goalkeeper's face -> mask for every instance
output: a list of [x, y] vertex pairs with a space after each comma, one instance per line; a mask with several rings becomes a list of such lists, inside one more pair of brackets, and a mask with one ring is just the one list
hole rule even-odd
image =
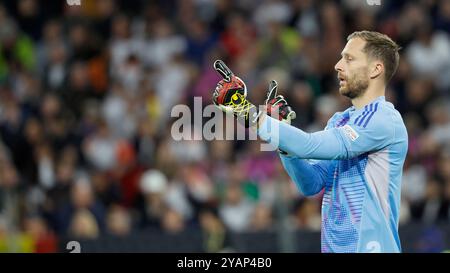
[[368, 59], [363, 50], [365, 43], [362, 39], [357, 38], [349, 40], [342, 52], [342, 57], [335, 66], [335, 70], [338, 72], [339, 86], [340, 84], [339, 93], [352, 99], [363, 95], [368, 88], [370, 79], [368, 71], [369, 67]]

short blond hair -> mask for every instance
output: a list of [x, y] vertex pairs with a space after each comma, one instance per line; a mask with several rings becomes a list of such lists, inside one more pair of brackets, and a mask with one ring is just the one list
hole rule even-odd
[[367, 42], [366, 43], [363, 51], [371, 58], [379, 60], [383, 62], [385, 69], [385, 81], [386, 83], [390, 81], [398, 68], [400, 56], [399, 55], [399, 50], [402, 48], [394, 42], [391, 38], [384, 34], [378, 32], [372, 31], [358, 31], [354, 32], [347, 37], [347, 41], [348, 41], [354, 38], [359, 38]]

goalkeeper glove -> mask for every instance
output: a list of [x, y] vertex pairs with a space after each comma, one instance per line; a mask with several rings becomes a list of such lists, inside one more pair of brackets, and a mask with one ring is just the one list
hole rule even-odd
[[[288, 124], [291, 124], [291, 121], [296, 118], [296, 114], [288, 104], [282, 95], [277, 95], [277, 91], [278, 85], [276, 81], [272, 80], [269, 86], [269, 90], [267, 94], [265, 103], [266, 107], [267, 115], [274, 116], [278, 117], [278, 120], [282, 121]], [[280, 149], [277, 150], [284, 155], [289, 154]]]
[[237, 120], [247, 128], [256, 125], [262, 112], [259, 112], [256, 106], [251, 103], [247, 100], [247, 89], [245, 84], [239, 77], [235, 76], [231, 70], [226, 66], [224, 62], [220, 60], [215, 60], [214, 67], [223, 78], [217, 85], [213, 95], [213, 103], [223, 111], [229, 114], [236, 116]]
[[291, 124], [291, 120], [296, 119], [296, 114], [289, 105], [285, 99], [282, 95], [277, 95], [277, 91], [278, 85], [276, 81], [272, 80], [269, 86], [269, 90], [266, 97], [265, 103], [266, 107], [267, 115], [272, 116], [278, 117], [278, 120]]

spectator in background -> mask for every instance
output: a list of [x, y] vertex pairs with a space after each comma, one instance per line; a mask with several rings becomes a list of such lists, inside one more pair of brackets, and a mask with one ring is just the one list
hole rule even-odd
[[86, 158], [91, 165], [97, 170], [105, 171], [113, 168], [116, 164], [116, 156], [115, 152], [117, 147], [118, 141], [111, 133], [109, 128], [106, 123], [102, 121], [99, 125], [98, 130], [91, 136], [85, 140], [84, 147], [84, 153]]
[[146, 116], [138, 119], [137, 123], [137, 133], [135, 137], [134, 135], [133, 141], [137, 151], [137, 162], [141, 165], [145, 167], [149, 166], [154, 165], [156, 160], [154, 154], [155, 156], [157, 148], [156, 145], [157, 131], [156, 124], [152, 118]]
[[414, 203], [418, 202], [424, 198], [425, 194], [425, 189], [427, 181], [427, 174], [426, 170], [423, 166], [419, 164], [414, 164], [409, 162], [405, 165], [402, 186], [402, 199], [406, 199], [409, 202]]
[[165, 65], [160, 67], [153, 75], [153, 86], [158, 96], [158, 102], [160, 110], [160, 127], [167, 122], [171, 116], [171, 111], [172, 107], [182, 102], [185, 97], [183, 96], [191, 81], [191, 73], [188, 69], [192, 68], [186, 64], [183, 60], [175, 56]]
[[199, 216], [200, 224], [203, 234], [203, 243], [205, 252], [210, 253], [216, 253], [218, 252], [229, 251], [230, 245], [230, 241], [229, 235], [222, 221], [219, 217], [214, 209], [206, 209], [201, 211]]
[[226, 52], [226, 53], [230, 58], [230, 62], [232, 63], [240, 58], [252, 49], [253, 44], [256, 39], [256, 31], [247, 19], [245, 14], [238, 12], [227, 17], [226, 24], [226, 28], [223, 32], [220, 38]]
[[299, 229], [315, 231], [319, 231], [321, 227], [321, 222], [320, 209], [319, 204], [315, 201], [307, 198], [303, 198], [298, 200], [294, 207], [294, 226]]
[[167, 188], [168, 181], [164, 174], [157, 170], [148, 170], [142, 174], [139, 185], [141, 192], [137, 201], [136, 207], [139, 213], [140, 220], [138, 224], [142, 227], [147, 227], [160, 228], [162, 224], [162, 220], [165, 214], [165, 212], [168, 208], [164, 198]]
[[311, 124], [315, 117], [314, 114], [314, 103], [313, 105], [314, 94], [311, 86], [306, 82], [301, 81], [297, 81], [293, 83], [292, 91], [289, 95], [288, 99], [291, 104], [291, 108], [296, 109], [297, 116], [296, 119], [292, 121], [293, 126], [300, 127], [298, 128], [303, 128]]
[[443, 197], [443, 190], [442, 181], [435, 177], [430, 177], [427, 182], [426, 187], [426, 191], [424, 199], [416, 203], [411, 206], [411, 214], [413, 218], [419, 221], [429, 224], [435, 224], [441, 221], [445, 221], [447, 217], [447, 213], [444, 202]]
[[436, 29], [450, 33], [450, 1], [448, 0], [443, 0], [438, 2], [438, 15], [435, 19], [435, 23]]
[[442, 99], [438, 101], [433, 101], [429, 103], [426, 111], [427, 119], [430, 123], [428, 131], [431, 137], [438, 145], [442, 145], [444, 147], [448, 147], [450, 144], [450, 112], [449, 101]]
[[135, 96], [137, 92], [137, 89], [144, 77], [144, 73], [140, 59], [134, 54], [129, 54], [124, 60], [117, 68], [116, 66], [115, 72], [118, 74], [115, 76], [120, 83], [124, 86], [128, 96]]
[[0, 253], [9, 253], [13, 252], [18, 253], [32, 253], [35, 249], [33, 238], [31, 236], [20, 231], [15, 231], [10, 225], [10, 221], [0, 216]]
[[34, 248], [33, 253], [54, 253], [58, 251], [57, 243], [58, 243], [56, 236], [49, 228], [46, 223], [45, 219], [35, 215], [26, 218], [24, 224], [25, 228], [25, 233], [31, 236], [34, 242]]
[[293, 65], [292, 60], [293, 62], [294, 56], [301, 50], [301, 40], [298, 32], [294, 29], [286, 26], [275, 19], [267, 22], [267, 28], [260, 43], [261, 55], [261, 66], [265, 67], [268, 66], [276, 66], [288, 71]]
[[257, 6], [254, 12], [253, 19], [257, 26], [258, 26], [259, 30], [263, 32], [268, 30], [271, 23], [276, 22], [283, 24], [287, 23], [291, 15], [291, 9], [288, 3], [284, 2], [286, 1], [275, 0], [262, 1], [264, 2], [262, 4]]
[[131, 94], [127, 94], [127, 92], [124, 86], [118, 82], [113, 85], [109, 92], [106, 96], [102, 104], [102, 108], [101, 113], [106, 123], [108, 128], [111, 128], [111, 133], [113, 137], [118, 138], [122, 138], [129, 139], [136, 134], [137, 120], [135, 116], [139, 114], [134, 111], [130, 111], [130, 105], [132, 102], [133, 98]]
[[76, 211], [71, 218], [70, 225], [68, 229], [68, 236], [79, 239], [90, 239], [92, 240], [98, 238], [100, 234], [100, 229], [93, 214], [90, 211], [83, 209]]
[[187, 36], [187, 40], [186, 57], [200, 67], [204, 61], [205, 53], [210, 51], [210, 49], [214, 47], [218, 41], [219, 38], [218, 35], [211, 30], [209, 28], [205, 23], [195, 18], [192, 18], [184, 25]]
[[132, 225], [133, 224], [131, 215], [127, 209], [120, 206], [115, 205], [111, 205], [106, 217], [106, 230], [107, 234], [113, 235], [115, 236], [124, 237], [132, 233]]
[[226, 190], [224, 201], [219, 208], [219, 216], [223, 219], [225, 226], [233, 232], [240, 232], [247, 231], [249, 228], [251, 217], [254, 211], [254, 204], [247, 200], [242, 191], [241, 185], [237, 184], [229, 184]]
[[43, 78], [44, 76], [44, 82], [45, 86], [46, 86], [52, 90], [61, 90], [64, 84], [64, 81], [67, 77], [68, 71], [67, 62], [67, 58], [68, 52], [67, 54], [66, 47], [61, 43], [56, 43], [49, 46], [48, 51], [48, 61], [43, 68], [44, 73]]
[[339, 108], [339, 103], [335, 97], [331, 95], [325, 95], [318, 98], [315, 102], [315, 122], [309, 125], [307, 131], [311, 132], [315, 131], [322, 130], [326, 127], [328, 121], [334, 113], [333, 111], [337, 111]]
[[78, 178], [71, 187], [71, 191], [70, 200], [65, 202], [63, 206], [57, 210], [57, 221], [59, 234], [64, 234], [71, 233], [76, 235], [97, 237], [97, 236], [104, 231], [106, 213], [103, 205], [96, 198], [93, 193], [92, 187], [89, 180], [84, 178]]
[[0, 217], [2, 217], [5, 222], [5, 225], [10, 225], [13, 227], [19, 223], [18, 214], [20, 211], [19, 203], [20, 193], [20, 187], [23, 183], [18, 172], [12, 163], [8, 161], [5, 161], [0, 163]]
[[110, 27], [112, 20], [112, 18], [117, 11], [118, 7], [117, 1], [111, 0], [99, 0], [95, 1], [94, 21], [95, 28], [102, 38], [103, 40], [107, 40], [111, 35], [111, 31]]
[[163, 231], [164, 231], [171, 234], [176, 234], [182, 232], [185, 228], [185, 222], [182, 216], [176, 211], [170, 208], [168, 208], [164, 213], [162, 220], [162, 227]]
[[407, 53], [407, 58], [413, 68], [413, 72], [417, 75], [421, 75], [427, 77], [436, 82], [436, 87], [442, 91], [440, 92], [447, 92], [450, 87], [450, 39], [448, 33], [442, 32], [433, 32], [431, 23], [427, 22], [418, 27], [416, 34], [417, 39], [410, 44]]
[[26, 33], [30, 37], [34, 40], [38, 40], [40, 35], [41, 35], [41, 31], [43, 23], [43, 18], [41, 8], [37, 0], [20, 0], [16, 1], [17, 5], [17, 13], [18, 13], [16, 18], [19, 24], [20, 29]]
[[61, 25], [61, 21], [54, 19], [48, 19], [43, 26], [41, 35], [40, 40], [37, 44], [36, 53], [37, 51], [37, 65], [39, 73], [42, 78], [44, 70], [48, 65], [50, 55], [52, 52], [51, 47], [62, 46], [66, 50], [67, 44], [64, 42], [63, 29]]
[[187, 46], [185, 37], [176, 33], [172, 22], [163, 17], [151, 21], [147, 21], [147, 26], [148, 38], [145, 43], [145, 47], [142, 53], [145, 67], [163, 67], [171, 62], [175, 57], [184, 53]]
[[[204, 208], [214, 204], [217, 198], [214, 195], [214, 186], [204, 169], [197, 165], [192, 163], [188, 163], [184, 165], [181, 165], [179, 170], [176, 174], [176, 178], [179, 183], [183, 183], [183, 187], [185, 191], [186, 203], [189, 202], [189, 206], [192, 210], [192, 217], [197, 217], [199, 212]], [[174, 203], [171, 204], [175, 209]]]
[[111, 61], [110, 72], [113, 77], [121, 76], [116, 73], [118, 72], [115, 68], [122, 67], [128, 57], [132, 55], [139, 56], [140, 54], [141, 46], [142, 46], [140, 41], [132, 35], [131, 28], [131, 22], [129, 17], [123, 14], [119, 14], [113, 17], [111, 27], [111, 33], [110, 47]]
[[2, 27], [0, 30], [0, 42], [1, 46], [0, 57], [0, 82], [4, 82], [8, 76], [14, 75], [17, 71], [22, 69], [30, 71], [34, 71], [35, 67], [35, 50], [33, 41], [26, 35], [21, 32], [16, 23], [9, 15], [3, 6], [0, 3], [0, 23]]
[[86, 62], [82, 61], [75, 61], [70, 65], [68, 73], [68, 78], [62, 92], [62, 97], [65, 104], [77, 119], [81, 119], [82, 112], [86, 102], [90, 99], [94, 97], [91, 80], [88, 73], [88, 66]]
[[94, 193], [102, 204], [103, 204], [108, 208], [116, 205], [121, 203], [123, 199], [123, 193], [121, 188], [119, 182], [106, 172], [102, 172], [98, 171], [99, 172], [93, 172], [91, 177]]
[[38, 184], [44, 189], [49, 189], [54, 186], [55, 182], [55, 174], [54, 170], [55, 164], [54, 153], [49, 143], [45, 143], [40, 144], [36, 147], [36, 151], [34, 160], [36, 161], [37, 167]]
[[96, 46], [98, 46], [96, 43], [97, 40], [92, 36], [92, 32], [87, 23], [82, 21], [78, 21], [73, 23], [70, 27], [69, 32], [69, 52], [71, 52], [71, 58], [68, 60], [71, 64], [79, 62], [86, 63], [90, 60], [95, 56], [97, 50]]
[[273, 221], [273, 217], [272, 213], [271, 208], [266, 205], [266, 204], [261, 203], [256, 206], [255, 207], [252, 217], [251, 216], [250, 231], [258, 232], [261, 231], [268, 231], [272, 230], [274, 226]]
[[186, 184], [181, 181], [175, 179], [171, 180], [168, 186], [167, 192], [165, 196], [165, 200], [170, 208], [171, 208], [180, 215], [184, 219], [182, 220], [188, 222], [193, 221], [196, 215], [195, 206], [193, 201], [193, 197], [189, 195], [188, 189]]
[[314, 1], [310, 0], [295, 0], [292, 5], [294, 10], [293, 15], [291, 18], [290, 23], [291, 26], [295, 26], [302, 35], [306, 37], [317, 37], [320, 31], [317, 10], [315, 6]]
[[70, 198], [70, 191], [72, 182], [72, 179], [75, 174], [75, 167], [73, 162], [66, 160], [57, 161], [55, 168], [55, 182], [50, 188], [46, 190], [46, 196], [41, 209], [44, 216], [50, 224], [53, 229], [57, 232], [58, 226], [57, 212]]

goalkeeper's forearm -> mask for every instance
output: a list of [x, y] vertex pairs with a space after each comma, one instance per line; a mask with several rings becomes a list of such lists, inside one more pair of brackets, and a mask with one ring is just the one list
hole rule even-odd
[[311, 133], [307, 133], [297, 128], [285, 123], [272, 118], [264, 114], [260, 116], [258, 124], [257, 134], [264, 141], [274, 144], [278, 144], [278, 148], [294, 156], [305, 159], [321, 159], [330, 160], [342, 158], [346, 158], [348, 154], [347, 150], [341, 137], [335, 130], [328, 130]]
[[320, 161], [316, 163], [311, 163], [306, 160], [298, 158], [293, 156], [280, 154], [280, 158], [283, 166], [286, 171], [290, 177], [297, 187], [304, 195], [309, 196], [316, 194], [322, 190], [324, 186], [327, 179], [327, 175], [331, 172], [328, 171], [332, 161]]

